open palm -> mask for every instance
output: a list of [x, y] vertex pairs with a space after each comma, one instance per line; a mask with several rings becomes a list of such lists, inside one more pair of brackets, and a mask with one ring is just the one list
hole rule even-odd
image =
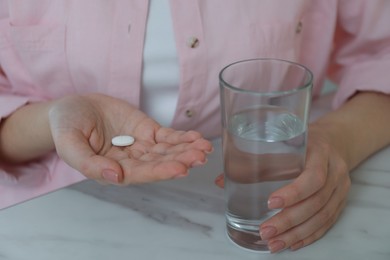
[[[69, 96], [55, 102], [50, 111], [49, 116], [50, 126], [57, 152], [62, 159], [71, 166], [79, 171], [89, 178], [118, 184], [143, 183], [169, 179], [186, 176], [189, 168], [203, 164], [206, 160], [206, 154], [211, 151], [212, 147], [210, 142], [202, 138], [200, 134], [194, 131], [177, 131], [170, 128], [161, 127], [158, 123], [125, 101], [100, 94], [91, 94], [83, 96]], [[133, 145], [126, 147], [116, 147], [111, 145], [111, 139], [118, 135], [129, 135], [134, 136], [136, 140]]]

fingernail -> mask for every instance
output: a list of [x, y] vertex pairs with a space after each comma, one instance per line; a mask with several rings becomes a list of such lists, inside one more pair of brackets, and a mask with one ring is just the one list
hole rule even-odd
[[177, 175], [172, 178], [174, 179], [178, 179], [188, 176], [189, 172], [187, 171], [186, 173], [180, 174]]
[[268, 227], [261, 228], [260, 231], [260, 236], [262, 239], [263, 240], [267, 240], [276, 235], [277, 233], [277, 231], [275, 227], [271, 226], [266, 226]]
[[271, 253], [275, 253], [279, 251], [280, 251], [285, 248], [285, 243], [282, 241], [278, 240], [273, 242], [269, 244], [268, 243], [268, 247]]
[[206, 152], [205, 150], [206, 154], [210, 154], [213, 153], [214, 149], [212, 146], [210, 150], [206, 150]]
[[177, 175], [172, 178], [174, 179], [180, 179], [185, 177], [188, 175]]
[[215, 178], [215, 181], [216, 183], [221, 181], [225, 178], [224, 177], [222, 174], [218, 176]]
[[273, 209], [278, 209], [283, 207], [284, 206], [284, 202], [282, 198], [278, 197], [273, 197], [268, 200], [268, 208]]
[[224, 188], [224, 176], [222, 175], [218, 176], [214, 181], [215, 185], [216, 185], [221, 188]]
[[109, 182], [114, 183], [119, 183], [119, 174], [117, 172], [110, 170], [104, 170], [102, 174], [103, 179]]
[[201, 161], [197, 161], [192, 164], [192, 167], [196, 166], [200, 166], [205, 164], [207, 162], [207, 158], [204, 162]]

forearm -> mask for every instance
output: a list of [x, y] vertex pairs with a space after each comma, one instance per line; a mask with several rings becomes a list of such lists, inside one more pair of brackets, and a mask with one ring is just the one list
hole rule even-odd
[[352, 169], [372, 154], [384, 147], [390, 144], [390, 119], [389, 115], [390, 109], [390, 95], [371, 92], [362, 92], [357, 94], [346, 103], [339, 109], [328, 114], [313, 123], [311, 127], [315, 128], [318, 127], [328, 133], [329, 142], [335, 146], [345, 160], [349, 168]]
[[51, 102], [42, 102], [40, 103], [29, 104], [17, 110], [7, 118], [1, 121], [0, 126], [0, 161], [15, 163], [19, 163], [24, 162], [38, 158], [46, 154], [54, 149], [54, 144], [52, 138], [48, 120], [48, 112]]

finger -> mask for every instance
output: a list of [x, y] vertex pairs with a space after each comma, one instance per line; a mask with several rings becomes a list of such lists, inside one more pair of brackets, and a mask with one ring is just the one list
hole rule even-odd
[[[302, 235], [303, 239], [294, 243], [290, 243], [293, 250], [295, 250], [299, 248], [307, 245], [313, 242], [321, 237], [336, 221], [341, 212], [345, 206], [347, 199], [347, 195], [349, 191], [351, 184], [351, 180], [347, 170], [346, 165], [341, 162], [336, 164], [332, 164], [332, 169], [336, 176], [343, 176], [339, 181], [339, 185], [331, 199], [338, 199], [339, 203], [336, 210], [333, 218], [330, 217], [328, 222], [323, 225], [322, 229], [317, 230], [307, 237]], [[319, 222], [322, 216], [322, 221], [325, 221], [327, 215], [332, 216], [332, 211], [327, 212], [323, 208], [319, 214]], [[306, 230], [306, 234], [310, 234], [310, 232]], [[314, 227], [315, 223], [312, 223], [313, 227]], [[334, 202], [335, 205], [338, 202]], [[320, 226], [320, 222], [318, 225]], [[314, 228], [311, 229], [315, 230]]]
[[225, 175], [221, 174], [217, 176], [214, 182], [215, 182], [216, 185], [221, 188], [224, 188], [224, 176]]
[[262, 239], [267, 240], [271, 238], [271, 232], [265, 230], [272, 228], [275, 230], [272, 235], [273, 236], [283, 233], [288, 230], [304, 222], [313, 216], [319, 211], [326, 205], [333, 194], [334, 190], [333, 184], [329, 180], [328, 184], [314, 195], [303, 201], [291, 207], [286, 208], [266, 221], [261, 224], [260, 229]]
[[153, 161], [149, 162], [137, 161], [130, 159], [126, 159], [128, 160], [120, 161], [121, 165], [124, 170], [124, 177], [123, 184], [127, 185], [130, 184], [140, 184], [159, 181], [179, 178], [184, 177], [188, 175], [188, 167], [180, 162], [174, 161], [159, 162]]
[[177, 178], [183, 177], [188, 175], [188, 170], [189, 168], [206, 162], [204, 153], [196, 150], [193, 150], [178, 154], [172, 154], [164, 156], [157, 154], [149, 153], [142, 156], [138, 160], [133, 158], [129, 158], [121, 160], [119, 162], [124, 170], [124, 184], [136, 184], [152, 182]]
[[176, 153], [164, 155], [162, 155], [154, 153], [147, 153], [143, 155], [138, 159], [141, 161], [147, 162], [158, 161], [163, 162], [163, 161], [167, 162], [168, 161], [176, 161], [180, 163], [185, 165], [187, 167], [191, 167], [195, 166], [202, 165], [206, 162], [206, 154], [198, 150], [188, 150], [190, 151], [185, 151], [180, 153]]
[[328, 173], [329, 149], [327, 145], [321, 145], [323, 146], [318, 146], [314, 149], [308, 150], [307, 160], [304, 171], [291, 183], [272, 193], [269, 198], [268, 205], [270, 209], [284, 208], [295, 204], [309, 197], [319, 190], [325, 185]]
[[346, 200], [340, 201], [335, 198], [331, 203], [319, 211], [318, 213], [303, 224], [294, 228], [287, 232], [268, 241], [268, 247], [272, 253], [280, 251], [286, 248], [292, 247], [296, 249], [312, 243], [322, 237], [334, 224], [338, 218], [342, 211], [345, 206]]
[[61, 140], [66, 140], [66, 142], [57, 143], [55, 147], [61, 147], [57, 151], [60, 157], [69, 165], [80, 172], [88, 178], [103, 181], [108, 181], [112, 183], [117, 183], [122, 181], [123, 175], [120, 165], [115, 160], [98, 155], [92, 149], [84, 135], [80, 132], [76, 131], [72, 131], [61, 137]]
[[341, 211], [345, 208], [346, 202], [346, 200], [342, 202], [341, 201], [340, 205], [333, 218], [330, 218], [328, 222], [324, 224], [324, 226], [312, 234], [301, 240], [300, 240], [292, 245], [290, 247], [291, 250], [297, 250], [310, 244], [321, 238], [335, 223], [339, 217], [339, 215], [343, 212]]
[[[347, 169], [344, 163], [336, 158], [331, 158], [332, 163], [328, 170], [330, 171], [325, 186], [317, 192], [308, 198], [293, 206], [284, 209], [261, 225], [261, 233], [266, 234], [263, 238], [268, 239], [278, 234], [282, 234], [286, 231], [298, 226], [314, 216], [318, 215], [320, 211], [327, 213], [331, 215], [339, 203], [339, 201], [345, 200], [350, 187], [350, 180]], [[272, 226], [274, 233], [269, 231]], [[329, 210], [327, 211], [323, 211], [323, 207]], [[318, 227], [322, 225], [322, 223], [318, 223]]]
[[[269, 239], [270, 250], [274, 252], [281, 250], [274, 246], [284, 244], [284, 248], [292, 246], [305, 238], [314, 234], [324, 234], [330, 226], [329, 223], [333, 224], [336, 220], [341, 210], [340, 205], [343, 205], [346, 198], [347, 190], [344, 187], [335, 189], [327, 203], [317, 211], [310, 215], [309, 214], [304, 217], [305, 221], [301, 221], [299, 216], [293, 217], [295, 211], [295, 214], [304, 209], [301, 205], [306, 204], [307, 208], [314, 204], [305, 202], [298, 206], [285, 210], [287, 215], [283, 216], [285, 221], [291, 222], [283, 228], [285, 230], [279, 230], [280, 226], [276, 228], [279, 234]], [[291, 223], [294, 219], [298, 221], [295, 224]], [[280, 218], [279, 221], [283, 221]]]
[[178, 131], [171, 128], [166, 128], [162, 127], [157, 131], [156, 136], [156, 142], [162, 142], [172, 144], [177, 144], [185, 142], [192, 142], [198, 139], [201, 139], [202, 137], [199, 132], [193, 131]]
[[166, 143], [159, 143], [153, 146], [150, 150], [151, 153], [166, 154], [170, 154], [181, 153], [190, 150], [198, 150], [202, 151], [209, 152], [212, 150], [212, 146], [210, 142], [204, 139], [198, 139], [193, 142], [189, 143], [185, 143], [174, 145]]

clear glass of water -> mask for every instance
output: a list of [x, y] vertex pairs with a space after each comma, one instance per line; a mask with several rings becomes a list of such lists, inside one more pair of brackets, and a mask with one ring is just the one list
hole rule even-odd
[[308, 116], [310, 105], [313, 76], [309, 69], [298, 63], [276, 59], [252, 59], [235, 62], [222, 69], [219, 76], [220, 81], [223, 136], [222, 142], [224, 161], [226, 207], [226, 221], [228, 237], [239, 246], [256, 251], [268, 251], [267, 242], [262, 240], [259, 234], [259, 227], [261, 223], [279, 211], [268, 209], [267, 202], [271, 193], [289, 183], [302, 172], [305, 162]]

